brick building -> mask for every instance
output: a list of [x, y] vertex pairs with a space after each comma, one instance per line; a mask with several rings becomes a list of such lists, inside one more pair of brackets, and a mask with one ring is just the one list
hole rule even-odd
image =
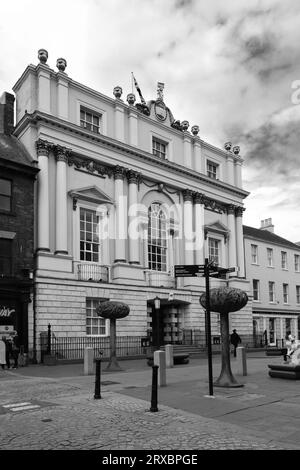
[[[139, 91], [141, 102], [136, 104], [136, 96], [130, 92], [123, 101], [121, 86], [113, 87], [113, 97], [108, 97], [70, 78], [65, 71], [66, 60], [57, 59], [57, 72], [47, 65], [48, 51], [39, 50], [39, 65], [29, 65], [13, 88], [16, 94], [17, 112], [15, 135], [25, 146], [33, 159], [38, 159], [39, 170], [36, 202], [37, 222], [35, 233], [36, 267], [35, 280], [36, 334], [46, 330], [50, 321], [55, 337], [90, 338], [110, 335], [107, 321], [97, 317], [95, 310], [101, 299], [122, 300], [130, 305], [130, 315], [118, 322], [118, 334], [122, 336], [150, 336], [152, 341], [158, 331], [162, 342], [179, 342], [188, 334], [205, 335], [204, 313], [199, 303], [199, 294], [204, 291], [204, 278], [174, 278], [174, 264], [202, 264], [207, 256], [223, 267], [238, 267], [228, 280], [212, 278], [212, 286], [227, 285], [248, 290], [248, 282], [245, 278], [242, 223], [243, 199], [249, 194], [242, 187], [241, 169], [243, 160], [239, 154], [239, 147], [227, 143], [224, 150], [215, 147], [199, 138], [199, 127], [194, 124], [189, 132], [189, 123], [176, 121], [165, 102], [162, 83], [158, 83], [157, 98], [146, 102]], [[252, 333], [252, 316], [250, 302], [244, 309], [231, 315], [231, 328], [238, 327], [240, 334]], [[219, 334], [219, 319], [217, 314], [212, 314], [212, 334]], [[160, 315], [154, 315], [154, 299], [160, 299]]]
[[[34, 244], [33, 240], [34, 228], [34, 183], [38, 169], [35, 162], [30, 155], [23, 144], [17, 138], [12, 135], [14, 128], [14, 96], [5, 92], [0, 99], [0, 334], [7, 334], [11, 331], [17, 331], [20, 341], [20, 345], [24, 346], [24, 352], [28, 351], [28, 337], [33, 337], [32, 312], [33, 274], [33, 258]], [[31, 324], [27, 323], [30, 316]]]

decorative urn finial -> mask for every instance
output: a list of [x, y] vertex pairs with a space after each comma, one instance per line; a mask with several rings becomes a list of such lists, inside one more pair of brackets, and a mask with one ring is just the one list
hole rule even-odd
[[56, 67], [57, 67], [59, 71], [64, 72], [67, 65], [67, 61], [63, 58], [58, 58], [56, 63]]
[[230, 142], [226, 142], [224, 145], [224, 147], [226, 151], [230, 151], [232, 146], [232, 143]]
[[200, 130], [198, 125], [193, 125], [191, 129], [192, 134], [195, 136], [197, 136], [199, 132], [199, 130]]
[[127, 96], [127, 100], [128, 104], [133, 106], [135, 103], [136, 99], [135, 94], [131, 93], [130, 92]]
[[183, 131], [187, 131], [189, 126], [189, 122], [185, 120], [181, 122], [181, 124]]
[[123, 89], [122, 91], [122, 87], [118, 86], [116, 86], [115, 88], [114, 86], [113, 93], [115, 97], [115, 98], [120, 99], [122, 95]]
[[240, 147], [238, 146], [234, 146], [233, 149], [232, 148], [234, 154], [237, 155], [238, 155], [240, 151]]
[[46, 63], [48, 59], [48, 51], [45, 49], [39, 49], [38, 52], [38, 58], [40, 62], [40, 63], [45, 64], [46, 64]]

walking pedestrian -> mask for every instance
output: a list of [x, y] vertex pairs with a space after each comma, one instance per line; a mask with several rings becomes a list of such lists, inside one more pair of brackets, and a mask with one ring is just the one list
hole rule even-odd
[[12, 338], [12, 342], [11, 355], [14, 361], [13, 369], [19, 368], [18, 367], [19, 347], [19, 342], [18, 335], [16, 335]]
[[238, 346], [239, 343], [241, 343], [241, 339], [239, 335], [237, 334], [236, 329], [233, 329], [233, 332], [230, 337], [230, 341], [233, 346], [234, 346], [234, 350], [233, 351], [234, 357], [236, 357], [236, 350]]

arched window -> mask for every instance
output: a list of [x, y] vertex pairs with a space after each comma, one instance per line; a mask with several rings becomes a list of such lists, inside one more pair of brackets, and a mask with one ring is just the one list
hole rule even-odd
[[148, 211], [148, 263], [149, 269], [157, 271], [167, 271], [167, 241], [166, 218], [165, 214], [161, 208], [161, 204], [157, 203], [152, 203]]

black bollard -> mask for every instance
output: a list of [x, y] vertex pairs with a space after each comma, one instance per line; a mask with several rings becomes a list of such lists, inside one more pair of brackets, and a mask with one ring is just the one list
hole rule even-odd
[[94, 399], [101, 399], [101, 392], [100, 388], [101, 384], [101, 359], [97, 358], [98, 359], [95, 359], [96, 364], [96, 368], [95, 385], [95, 390]]
[[157, 402], [158, 402], [157, 396], [158, 388], [158, 370], [159, 366], [157, 365], [153, 365], [152, 368], [152, 387], [151, 402], [151, 406], [150, 411], [153, 412], [158, 412]]

